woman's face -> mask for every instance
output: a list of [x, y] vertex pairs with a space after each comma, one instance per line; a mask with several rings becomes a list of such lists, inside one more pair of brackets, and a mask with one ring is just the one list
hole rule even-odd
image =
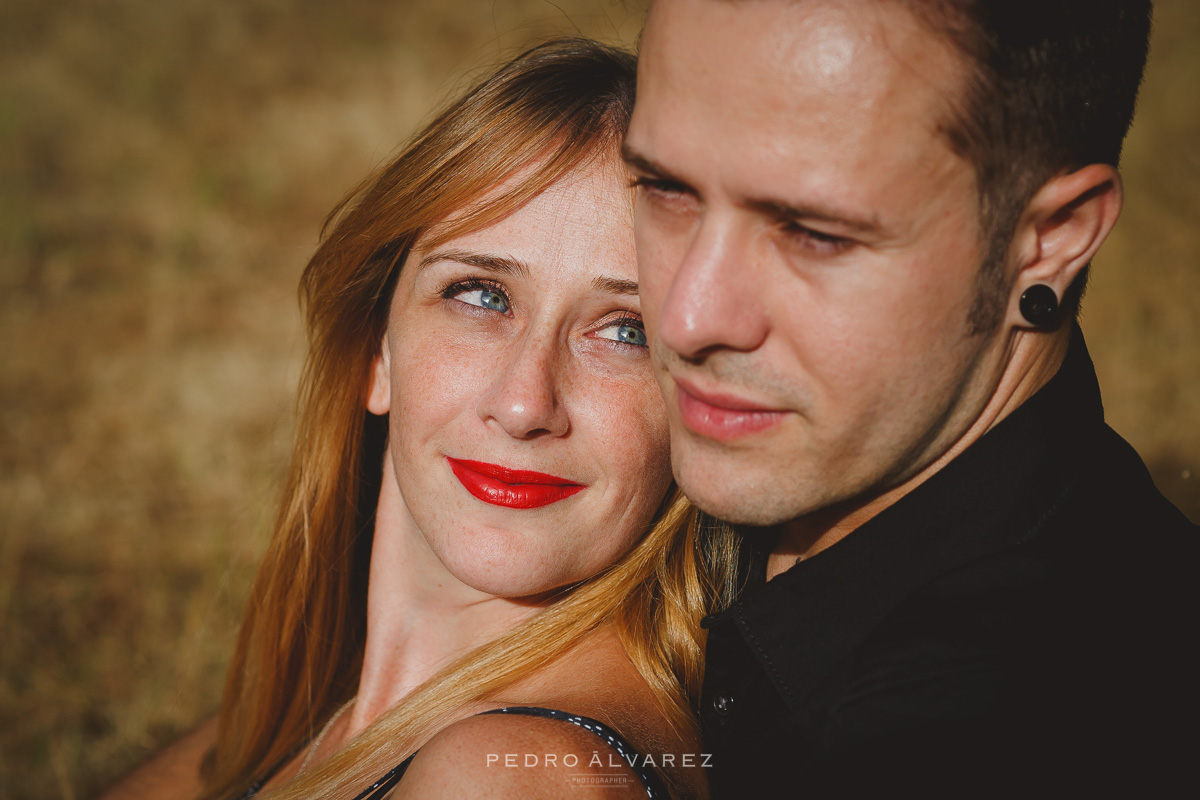
[[529, 596], [587, 578], [622, 556], [643, 533], [671, 482], [665, 407], [651, 370], [641, 321], [627, 177], [613, 158], [571, 173], [515, 212], [488, 227], [429, 248], [419, 239], [403, 266], [394, 295], [382, 354], [375, 364], [367, 407], [375, 413], [390, 412], [389, 453], [404, 510], [400, 517], [454, 577], [477, 590], [508, 597]]

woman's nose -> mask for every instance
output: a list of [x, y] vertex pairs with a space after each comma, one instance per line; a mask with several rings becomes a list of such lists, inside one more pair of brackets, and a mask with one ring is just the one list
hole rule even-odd
[[564, 347], [553, 334], [540, 335], [535, 331], [527, 330], [503, 357], [495, 377], [477, 403], [477, 413], [484, 422], [496, 424], [513, 438], [528, 439], [544, 436], [563, 436], [569, 431], [569, 415], [562, 401], [563, 361], [560, 350]]

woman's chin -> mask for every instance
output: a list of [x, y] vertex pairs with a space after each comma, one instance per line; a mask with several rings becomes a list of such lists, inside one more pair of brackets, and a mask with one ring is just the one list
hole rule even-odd
[[451, 575], [463, 585], [480, 593], [508, 599], [527, 601], [531, 604], [539, 604], [562, 587], [582, 579], [577, 570], [564, 569], [561, 565], [546, 562], [536, 554], [517, 548], [510, 548], [502, 553], [487, 553], [478, 551], [444, 559], [443, 564]]
[[540, 604], [557, 589], [571, 582], [570, 579], [561, 579], [554, 576], [552, 572], [532, 569], [529, 563], [515, 564], [509, 569], [498, 565], [492, 568], [484, 568], [483, 563], [463, 564], [461, 569], [450, 568], [451, 574], [464, 585], [480, 593], [508, 599], [526, 601], [532, 605]]

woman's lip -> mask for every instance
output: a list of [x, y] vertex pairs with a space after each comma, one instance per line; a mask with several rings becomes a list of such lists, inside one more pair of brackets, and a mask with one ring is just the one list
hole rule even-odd
[[474, 497], [488, 503], [505, 507], [523, 509], [535, 508], [558, 502], [582, 490], [585, 486], [563, 478], [539, 472], [512, 469], [491, 463], [446, 457], [451, 469], [462, 484]]
[[447, 458], [449, 461], [464, 465], [473, 471], [509, 484], [534, 484], [568, 486], [576, 486], [582, 488], [581, 484], [558, 476], [527, 470], [514, 469], [491, 463], [464, 459]]
[[704, 392], [685, 380], [674, 378], [677, 389], [677, 405], [684, 423], [693, 432], [706, 437], [721, 440], [731, 440], [766, 430], [780, 423], [786, 412], [764, 406], [735, 396], [722, 393]]

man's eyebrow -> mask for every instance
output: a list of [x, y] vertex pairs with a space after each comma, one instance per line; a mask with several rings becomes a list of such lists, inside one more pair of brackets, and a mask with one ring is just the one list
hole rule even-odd
[[659, 177], [677, 180], [666, 168], [645, 156], [634, 151], [626, 141], [622, 146], [621, 153], [623, 159], [628, 166], [638, 171]]
[[[846, 210], [823, 204], [799, 204], [773, 198], [743, 199], [739, 205], [757, 213], [780, 220], [790, 221], [813, 220], [843, 226], [855, 232], [866, 234], [877, 234], [883, 232], [884, 226], [876, 216], [862, 217]], [[686, 186], [686, 182], [674, 177], [668, 169], [635, 151], [627, 143], [622, 146], [622, 157], [632, 169]]]
[[600, 276], [593, 279], [592, 285], [595, 290], [621, 295], [637, 295], [639, 290], [638, 283], [633, 281], [605, 276]]
[[767, 199], [752, 199], [743, 201], [741, 205], [757, 213], [783, 221], [819, 221], [841, 226], [861, 234], [878, 234], [883, 232], [884, 226], [877, 216], [861, 217], [845, 210], [821, 204], [811, 204], [797, 205], [782, 201]]
[[436, 262], [445, 261], [451, 261], [495, 272], [506, 274], [516, 274], [527, 278], [530, 272], [528, 266], [519, 260], [503, 256], [477, 253], [463, 250], [437, 250], [423, 257], [417, 267], [418, 270]]

